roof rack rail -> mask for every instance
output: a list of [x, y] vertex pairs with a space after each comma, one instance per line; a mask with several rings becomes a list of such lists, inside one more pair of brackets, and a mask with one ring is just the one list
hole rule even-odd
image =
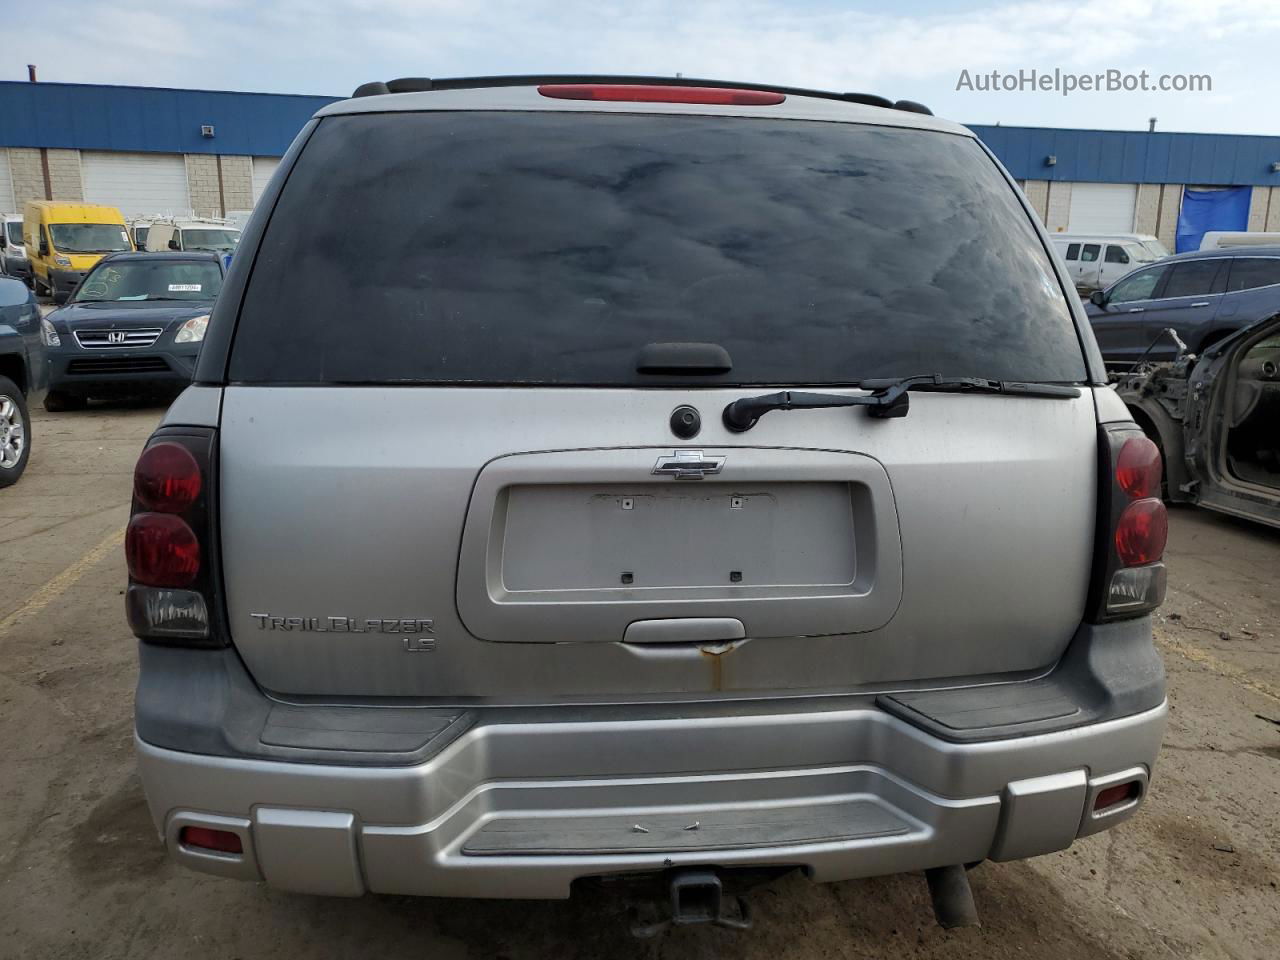
[[746, 82], [725, 81], [700, 78], [615, 75], [511, 75], [500, 76], [449, 78], [410, 77], [361, 84], [351, 95], [355, 98], [401, 93], [555, 84], [634, 84], [744, 89], [849, 102], [927, 115], [933, 112], [923, 104], [908, 100], [893, 100], [873, 94], [830, 91]]

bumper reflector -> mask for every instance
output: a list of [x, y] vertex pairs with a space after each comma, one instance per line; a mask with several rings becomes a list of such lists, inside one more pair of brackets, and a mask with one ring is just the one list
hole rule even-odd
[[236, 855], [243, 853], [241, 838], [233, 832], [197, 826], [184, 826], [180, 832], [179, 839], [181, 844], [188, 847]]
[[1101, 813], [1110, 808], [1126, 804], [1139, 798], [1142, 790], [1140, 782], [1133, 780], [1101, 790], [1096, 796], [1093, 807], [1094, 813]]

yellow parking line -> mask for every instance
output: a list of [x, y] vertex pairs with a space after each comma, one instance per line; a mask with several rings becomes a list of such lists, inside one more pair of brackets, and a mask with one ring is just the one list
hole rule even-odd
[[1238, 684], [1276, 701], [1280, 701], [1280, 692], [1266, 683], [1258, 680], [1251, 676], [1244, 670], [1226, 663], [1217, 657], [1195, 646], [1164, 636], [1158, 635], [1159, 642], [1185, 658], [1206, 667]]
[[46, 583], [31, 596], [23, 605], [0, 621], [0, 637], [5, 636], [16, 624], [39, 611], [56, 599], [72, 586], [90, 569], [112, 551], [119, 549], [124, 533], [124, 527], [115, 530], [71, 565]]

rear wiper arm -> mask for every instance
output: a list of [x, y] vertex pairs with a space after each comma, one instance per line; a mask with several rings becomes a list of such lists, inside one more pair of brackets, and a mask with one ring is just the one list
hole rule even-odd
[[1071, 398], [1080, 396], [1077, 388], [1065, 385], [1003, 381], [972, 377], [945, 378], [938, 374], [913, 377], [865, 380], [858, 383], [859, 388], [872, 391], [868, 394], [854, 396], [796, 391], [783, 391], [773, 394], [735, 400], [725, 407], [722, 418], [726, 428], [733, 432], [743, 432], [753, 427], [764, 414], [773, 410], [812, 409], [859, 406], [868, 407], [868, 415], [878, 418], [898, 418], [906, 416], [909, 409], [908, 391], [915, 389], [931, 389], [947, 391], [992, 393], [1034, 397]]

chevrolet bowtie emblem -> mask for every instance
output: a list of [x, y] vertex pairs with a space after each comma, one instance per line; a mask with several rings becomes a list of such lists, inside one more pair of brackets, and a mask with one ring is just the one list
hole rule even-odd
[[705, 456], [701, 450], [675, 450], [672, 454], [659, 457], [651, 473], [657, 475], [670, 476], [676, 479], [702, 479], [706, 476], [720, 473], [726, 460], [725, 456]]

